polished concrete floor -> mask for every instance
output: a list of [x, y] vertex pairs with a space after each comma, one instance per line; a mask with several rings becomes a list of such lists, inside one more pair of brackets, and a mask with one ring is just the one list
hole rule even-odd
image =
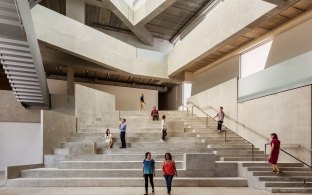
[[[4, 173], [0, 171], [0, 195], [144, 195], [144, 188], [138, 187], [13, 187], [4, 187]], [[235, 188], [227, 187], [228, 188], [222, 187], [174, 187], [171, 194], [174, 195], [227, 195], [225, 194], [234, 195], [267, 195], [271, 193], [265, 191], [253, 189], [254, 188], [240, 187]], [[166, 195], [166, 188], [162, 187], [156, 187], [154, 195]], [[281, 194], [273, 194], [276, 195], [283, 195]]]
[[[50, 187], [42, 188], [44, 187], [37, 188], [39, 187], [33, 188], [16, 188], [0, 187], [0, 195], [144, 195], [144, 188], [132, 187], [86, 187], [82, 188], [78, 187], [69, 187], [63, 188]], [[271, 193], [265, 191], [248, 188], [229, 188], [219, 187], [221, 188], [216, 187], [212, 188], [213, 187], [177, 187], [172, 189], [172, 195], [227, 195], [225, 194], [234, 195], [267, 195]], [[154, 195], [166, 195], [166, 188], [156, 188]], [[273, 195], [278, 195], [277, 193]]]

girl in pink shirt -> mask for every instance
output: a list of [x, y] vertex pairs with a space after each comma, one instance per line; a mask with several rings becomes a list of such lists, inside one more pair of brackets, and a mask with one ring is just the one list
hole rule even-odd
[[178, 176], [177, 173], [175, 163], [172, 159], [172, 155], [170, 153], [166, 153], [165, 155], [165, 159], [162, 164], [162, 166], [163, 176], [165, 177], [167, 188], [167, 193], [170, 194], [171, 190], [171, 186], [172, 180], [174, 176]]

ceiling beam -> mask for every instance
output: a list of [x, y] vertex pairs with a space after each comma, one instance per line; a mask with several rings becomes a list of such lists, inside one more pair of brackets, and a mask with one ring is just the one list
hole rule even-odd
[[[156, 90], [160, 92], [167, 92], [167, 87], [155, 86], [139, 84], [132, 83], [128, 83], [111, 81], [95, 79], [85, 78], [75, 77], [74, 80], [76, 82], [88, 83], [106, 85], [123, 87], [136, 88], [143, 89]], [[48, 79], [61, 80], [67, 81], [67, 77], [66, 76], [54, 75], [50, 75], [49, 74]]]
[[[118, 9], [121, 7], [128, 7], [128, 5], [124, 1], [104, 0], [100, 1], [96, 0], [86, 0], [86, 3], [97, 6], [110, 9], [129, 29], [133, 32], [140, 41], [146, 45], [151, 46], [155, 45], [154, 44], [154, 38], [152, 34], [142, 25], [138, 25], [134, 26], [132, 22], [134, 13], [131, 8], [126, 9]], [[126, 4], [124, 5], [118, 5], [122, 3]]]
[[133, 23], [135, 26], [143, 26], [169, 7], [170, 6], [178, 0], [148, 0], [136, 10], [135, 10], [134, 14], [134, 18]]
[[29, 1], [30, 8], [34, 8], [33, 7], [41, 2], [41, 0], [29, 0]]

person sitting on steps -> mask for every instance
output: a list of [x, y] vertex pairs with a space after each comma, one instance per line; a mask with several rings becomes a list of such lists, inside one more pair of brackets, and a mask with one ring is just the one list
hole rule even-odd
[[159, 113], [157, 109], [156, 110], [156, 106], [154, 106], [152, 112], [151, 110], [151, 115], [153, 119], [153, 122], [155, 120], [159, 120]]
[[108, 149], [112, 148], [113, 143], [112, 134], [111, 134], [109, 129], [107, 129], [105, 135], [105, 141], [107, 144], [108, 145]]

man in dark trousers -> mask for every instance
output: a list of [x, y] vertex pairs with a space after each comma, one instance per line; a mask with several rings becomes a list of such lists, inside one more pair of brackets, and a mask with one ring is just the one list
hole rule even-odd
[[122, 119], [122, 121], [120, 125], [119, 126], [120, 133], [120, 137], [122, 145], [120, 148], [126, 148], [126, 142], [125, 137], [127, 125], [126, 124], [126, 119]]
[[224, 110], [223, 112], [223, 107], [220, 107], [220, 110], [214, 118], [218, 117], [217, 123], [218, 121], [218, 128], [217, 126], [218, 131], [221, 131], [223, 122], [225, 115]]

